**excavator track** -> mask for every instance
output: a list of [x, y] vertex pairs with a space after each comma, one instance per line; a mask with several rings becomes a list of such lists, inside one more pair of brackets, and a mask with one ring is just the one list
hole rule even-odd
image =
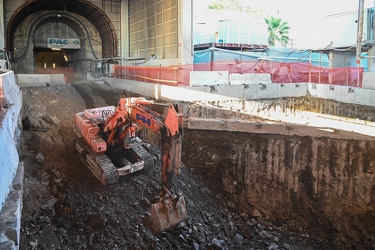
[[[132, 147], [132, 149], [144, 162], [144, 167], [148, 168], [152, 166], [154, 164], [155, 158], [155, 157], [150, 154], [143, 146], [139, 145], [140, 146]], [[137, 143], [141, 143], [143, 141], [138, 137], [136, 137], [135, 140]]]
[[80, 157], [86, 162], [88, 163], [88, 167], [95, 177], [100, 181], [102, 185], [108, 185], [113, 184], [118, 182], [119, 175], [118, 177], [117, 169], [108, 157], [104, 154], [96, 154], [91, 151], [86, 144], [86, 143], [82, 137], [81, 137], [74, 140], [76, 150], [80, 153]]
[[86, 161], [87, 161], [89, 165], [89, 169], [93, 172], [103, 185], [108, 185], [113, 184], [118, 182], [119, 177], [117, 173], [117, 169], [114, 165], [108, 158], [106, 155], [102, 154], [98, 155], [88, 154], [86, 156]]
[[154, 163], [154, 157], [141, 146], [139, 146], [134, 148], [133, 147], [133, 151], [142, 159], [143, 159], [144, 163], [144, 167], [149, 168], [147, 167], [151, 167]]

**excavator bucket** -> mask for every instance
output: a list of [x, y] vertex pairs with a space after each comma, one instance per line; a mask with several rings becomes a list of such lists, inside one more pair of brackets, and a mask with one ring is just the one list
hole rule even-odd
[[[184, 196], [179, 197], [169, 201], [161, 200], [160, 202], [152, 204], [151, 208], [151, 212], [150, 221], [149, 220], [151, 230], [154, 234], [158, 235], [162, 232], [179, 224], [183, 221], [188, 217]], [[170, 201], [173, 204], [169, 204]]]

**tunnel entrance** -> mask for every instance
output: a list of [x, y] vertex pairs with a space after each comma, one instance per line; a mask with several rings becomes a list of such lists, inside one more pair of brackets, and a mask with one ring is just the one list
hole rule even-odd
[[59, 50], [48, 49], [38, 48], [34, 48], [34, 74], [63, 74], [67, 79], [74, 78], [74, 64], [71, 59], [74, 58], [74, 52]]
[[[7, 50], [10, 52], [14, 67], [15, 73], [51, 73], [78, 74], [78, 77], [83, 76], [89, 67], [100, 63], [103, 58], [111, 58], [117, 55], [117, 36], [111, 20], [102, 9], [87, 1], [79, 0], [75, 1], [61, 0], [53, 1], [43, 0], [27, 1], [15, 11], [11, 17], [7, 26]], [[93, 61], [98, 62], [93, 64]]]

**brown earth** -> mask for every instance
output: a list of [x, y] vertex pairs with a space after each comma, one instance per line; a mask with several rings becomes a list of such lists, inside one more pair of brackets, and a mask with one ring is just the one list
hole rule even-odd
[[[262, 218], [257, 210], [246, 212], [240, 210], [235, 202], [217, 187], [207, 185], [206, 176], [198, 176], [189, 170], [200, 168], [199, 164], [204, 164], [204, 156], [195, 156], [202, 159], [201, 163], [194, 159], [193, 167], [186, 158], [182, 175], [174, 180], [174, 184], [181, 190], [186, 199], [189, 218], [178, 226], [157, 236], [152, 234], [144, 224], [142, 219], [149, 213], [150, 203], [155, 203], [160, 189], [161, 175], [160, 162], [160, 151], [157, 143], [149, 145], [146, 149], [155, 156], [157, 160], [154, 166], [125, 177], [121, 177], [118, 183], [110, 186], [101, 186], [77, 155], [73, 146], [74, 133], [73, 128], [74, 114], [88, 108], [116, 105], [121, 95], [131, 93], [122, 93], [105, 84], [95, 84], [86, 80], [66, 85], [24, 88], [22, 118], [23, 128], [20, 155], [25, 167], [24, 193], [21, 232], [21, 249], [334, 249], [335, 244], [323, 231], [318, 234], [316, 229], [307, 229], [295, 223], [272, 222]], [[195, 134], [191, 131], [185, 131], [186, 138], [191, 138]], [[156, 135], [150, 135], [151, 141], [155, 141]]]

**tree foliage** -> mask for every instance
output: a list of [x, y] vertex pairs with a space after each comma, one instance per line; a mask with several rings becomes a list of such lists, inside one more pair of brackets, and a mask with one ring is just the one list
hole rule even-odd
[[276, 41], [280, 42], [283, 47], [286, 47], [289, 42], [289, 35], [288, 37], [290, 27], [289, 27], [288, 23], [284, 21], [283, 22], [281, 18], [269, 17], [271, 18], [266, 18], [264, 19], [268, 27], [267, 29], [269, 34], [268, 38], [268, 42], [269, 46], [275, 46]]
[[250, 13], [254, 13], [257, 11], [255, 11], [248, 5], [244, 5], [238, 0], [216, 0], [213, 4], [209, 5], [209, 9], [218, 10], [230, 10], [240, 12]]

